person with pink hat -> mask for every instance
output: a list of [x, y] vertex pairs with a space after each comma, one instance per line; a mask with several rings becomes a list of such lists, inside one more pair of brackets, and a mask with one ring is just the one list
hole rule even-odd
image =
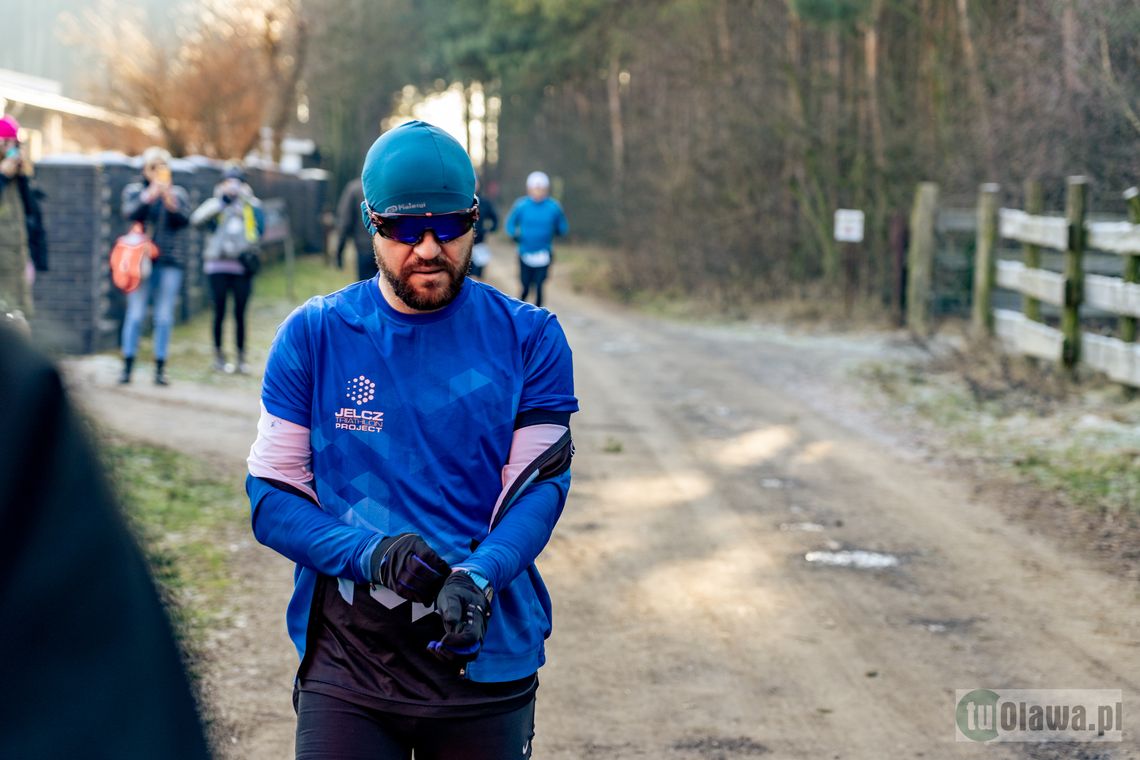
[[14, 117], [7, 115], [0, 119], [0, 314], [6, 319], [25, 320], [32, 312], [32, 287], [36, 270], [47, 270], [46, 240], [38, 201], [39, 193], [31, 186], [32, 164], [22, 153], [19, 138], [20, 125]]

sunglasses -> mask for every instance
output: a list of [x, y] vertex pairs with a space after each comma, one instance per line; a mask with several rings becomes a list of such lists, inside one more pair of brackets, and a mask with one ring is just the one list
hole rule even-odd
[[430, 230], [441, 244], [456, 240], [470, 231], [479, 217], [478, 200], [471, 208], [458, 211], [438, 214], [429, 213], [421, 215], [395, 214], [385, 215], [375, 212], [366, 201], [362, 205], [368, 219], [377, 232], [383, 237], [408, 245], [418, 245]]

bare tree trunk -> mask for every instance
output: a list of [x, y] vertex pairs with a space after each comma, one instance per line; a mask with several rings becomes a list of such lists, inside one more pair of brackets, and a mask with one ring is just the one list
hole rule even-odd
[[[785, 79], [786, 99], [786, 122], [781, 175], [783, 192], [780, 197], [782, 215], [785, 220], [798, 219], [797, 194], [802, 193], [805, 183], [805, 143], [803, 134], [806, 124], [799, 74], [803, 66], [801, 37], [802, 33], [802, 23], [792, 0], [787, 1], [787, 24], [785, 32], [785, 62], [787, 74]], [[803, 253], [797, 241], [792, 241], [795, 275], [805, 275], [807, 269], [803, 260]], [[798, 231], [799, 225], [788, 227]]]
[[920, 149], [919, 154], [924, 161], [936, 153], [937, 133], [935, 128], [934, 79], [936, 74], [934, 62], [936, 54], [933, 27], [931, 0], [920, 0], [917, 16], [920, 27], [917, 54], [917, 71], [914, 81], [915, 87], [914, 91], [915, 101], [918, 105], [917, 133]]
[[273, 136], [273, 160], [279, 163], [281, 156], [281, 144], [285, 130], [296, 112], [298, 87], [304, 70], [308, 49], [308, 28], [306, 20], [293, 9], [292, 13], [298, 16], [296, 20], [294, 49], [291, 57], [284, 52], [282, 39], [275, 23], [275, 15], [278, 11], [270, 10], [266, 16], [265, 51], [271, 84], [276, 93], [276, 102], [270, 122]]
[[463, 84], [463, 116], [465, 131], [465, 142], [464, 146], [469, 154], [473, 152], [472, 119], [472, 115], [471, 100], [473, 96], [473, 88], [471, 83], [465, 81]]
[[879, 20], [882, 10], [883, 0], [873, 0], [869, 19], [864, 28], [864, 65], [873, 164], [877, 172], [884, 172], [886, 167], [885, 145], [878, 91], [879, 87], [878, 62], [882, 54], [878, 28]]
[[872, 205], [864, 249], [873, 253], [867, 259], [866, 285], [885, 284], [883, 275], [887, 269], [881, 265], [885, 257], [875, 254], [879, 246], [886, 241], [886, 230], [888, 202], [885, 180], [887, 170], [885, 143], [879, 99], [879, 70], [878, 63], [881, 53], [878, 29], [884, 0], [872, 0], [870, 15], [863, 29], [866, 105], [871, 143], [872, 189]]
[[[841, 118], [839, 90], [841, 82], [841, 46], [838, 28], [833, 25], [824, 30], [825, 46], [824, 72], [826, 81], [821, 106], [821, 120], [823, 132], [824, 153], [817, 185], [821, 183], [821, 208], [817, 210], [817, 224], [827, 224], [828, 214], [838, 207], [837, 189], [840, 177], [839, 164], [839, 127]], [[822, 251], [822, 268], [825, 281], [831, 286], [837, 285], [839, 274], [839, 251], [837, 245], [825, 233], [821, 238], [826, 241]]]
[[624, 163], [625, 141], [622, 117], [620, 87], [620, 62], [617, 54], [611, 54], [607, 79], [608, 106], [612, 154], [612, 172], [615, 190], [619, 199], [623, 191], [624, 177]]
[[1063, 80], [1066, 92], [1071, 95], [1082, 91], [1082, 82], [1079, 74], [1080, 64], [1080, 56], [1079, 39], [1080, 31], [1075, 4], [1075, 0], [1063, 0], [1061, 19]]
[[978, 110], [978, 134], [983, 150], [987, 167], [995, 167], [994, 136], [992, 130], [988, 100], [982, 78], [972, 32], [969, 11], [969, 0], [957, 0], [959, 28], [962, 50], [967, 69], [968, 85], [974, 105]]
[[720, 60], [723, 83], [730, 88], [734, 83], [733, 50], [731, 30], [729, 20], [728, 0], [721, 0], [716, 5], [714, 10], [718, 51]]

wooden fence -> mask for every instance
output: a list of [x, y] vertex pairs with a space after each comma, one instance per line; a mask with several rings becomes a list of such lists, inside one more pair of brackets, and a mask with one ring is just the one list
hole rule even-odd
[[[1043, 215], [1041, 186], [1035, 182], [1025, 184], [1025, 210], [997, 208], [998, 185], [981, 185], [977, 204], [976, 245], [971, 320], [974, 331], [980, 335], [995, 335], [1012, 351], [1058, 362], [1071, 371], [1080, 363], [1105, 373], [1113, 381], [1140, 388], [1140, 347], [1136, 343], [1140, 303], [1140, 191], [1133, 187], [1124, 194], [1130, 208], [1128, 221], [1088, 221], [1087, 182], [1082, 176], [1068, 179], [1065, 217]], [[920, 186], [912, 216], [908, 324], [917, 334], [929, 333], [929, 319], [921, 305], [927, 298], [922, 286], [934, 256], [921, 226], [934, 227], [929, 205], [937, 203], [937, 189]], [[1083, 259], [1089, 249], [1124, 257], [1121, 278], [1086, 273]], [[1118, 338], [1081, 331], [1082, 308], [1118, 315]], [[1022, 312], [991, 307], [994, 285], [1022, 294]], [[997, 261], [996, 251], [1002, 238], [1022, 244], [1024, 261]], [[1063, 273], [1041, 268], [1042, 248], [1063, 252]], [[1060, 307], [1060, 330], [1044, 323], [1041, 311], [1042, 303]]]

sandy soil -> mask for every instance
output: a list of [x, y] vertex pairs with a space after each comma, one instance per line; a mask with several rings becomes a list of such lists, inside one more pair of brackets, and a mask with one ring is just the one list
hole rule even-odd
[[[550, 299], [573, 344], [581, 412], [575, 419], [574, 486], [563, 519], [539, 563], [555, 601], [555, 627], [539, 694], [535, 758], [951, 758], [1140, 758], [1135, 729], [1126, 724], [1125, 744], [975, 746], [954, 741], [955, 688], [1122, 688], [1130, 707], [1140, 687], [1140, 618], [1137, 587], [1008, 516], [988, 491], [928, 457], [907, 435], [905, 421], [879, 419], [861, 406], [846, 369], [852, 362], [906, 352], [888, 338], [792, 335], [774, 328], [665, 323], [557, 290]], [[231, 547], [235, 583], [231, 623], [211, 635], [206, 683], [225, 758], [291, 757], [293, 721], [289, 690], [296, 659], [284, 632], [283, 615], [291, 584], [289, 563], [254, 542], [239, 519], [230, 535], [218, 537]], [[83, 400], [108, 426], [239, 470], [255, 429], [256, 396], [181, 383], [161, 390], [141, 382], [124, 391], [114, 386], [115, 361], [95, 356], [68, 367]], [[806, 552], [860, 549], [897, 557], [896, 567], [867, 570], [809, 564]]]

